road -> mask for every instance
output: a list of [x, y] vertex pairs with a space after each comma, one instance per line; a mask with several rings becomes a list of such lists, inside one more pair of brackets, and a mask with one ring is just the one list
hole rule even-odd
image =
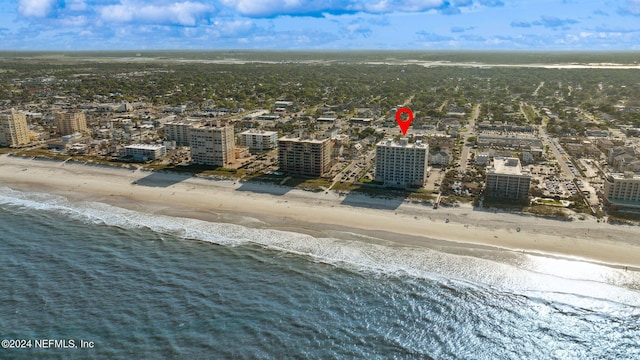
[[480, 105], [476, 104], [473, 110], [473, 114], [470, 118], [468, 123], [466, 126], [467, 131], [464, 134], [462, 140], [463, 140], [463, 144], [460, 157], [460, 163], [458, 169], [459, 171], [464, 172], [466, 171], [467, 163], [470, 154], [471, 148], [467, 143], [468, 138], [475, 135], [474, 131], [477, 119], [480, 113]]
[[560, 166], [561, 172], [561, 176], [572, 180], [576, 176], [572, 173], [570, 167], [566, 164], [569, 158], [561, 147], [557, 141], [548, 136], [545, 129], [544, 125], [539, 125], [538, 128], [540, 138], [544, 145], [548, 146], [548, 147], [552, 154], [556, 159]]

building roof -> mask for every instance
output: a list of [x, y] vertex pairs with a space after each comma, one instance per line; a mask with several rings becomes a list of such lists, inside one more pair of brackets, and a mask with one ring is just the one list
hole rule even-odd
[[608, 176], [615, 180], [629, 180], [640, 181], [640, 174], [636, 174], [628, 171], [629, 172], [619, 173], [612, 173], [608, 174]]
[[391, 139], [384, 140], [379, 142], [376, 146], [392, 147], [403, 148], [415, 148], [428, 149], [428, 144], [418, 140], [414, 143], [409, 143], [407, 138], [405, 137], [406, 138], [401, 138], [400, 141], [396, 142]]
[[239, 134], [242, 135], [263, 135], [270, 136], [274, 134], [277, 134], [277, 131], [269, 131], [263, 130], [252, 129], [243, 132]]
[[133, 149], [150, 150], [155, 150], [166, 147], [164, 145], [156, 144], [134, 144], [124, 147], [127, 148]]
[[509, 175], [530, 175], [528, 171], [522, 169], [519, 158], [511, 158], [495, 157], [493, 167], [489, 169], [490, 174], [491, 173]]
[[309, 138], [291, 137], [282, 137], [277, 140], [279, 141], [285, 141], [298, 142], [315, 143], [320, 144], [329, 141], [329, 139], [313, 139]]

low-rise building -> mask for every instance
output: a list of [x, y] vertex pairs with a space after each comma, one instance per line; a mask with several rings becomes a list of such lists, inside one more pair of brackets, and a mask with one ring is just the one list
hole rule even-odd
[[531, 175], [529, 171], [523, 170], [519, 158], [509, 158], [495, 157], [493, 166], [488, 169], [486, 179], [485, 197], [493, 199], [497, 199], [520, 202], [528, 202], [529, 190], [531, 182]]
[[539, 138], [531, 136], [501, 136], [497, 135], [493, 136], [489, 135], [480, 135], [477, 140], [478, 146], [482, 148], [487, 147], [498, 147], [518, 149], [537, 147], [538, 148], [542, 148], [543, 145], [541, 140]]
[[160, 159], [166, 155], [166, 148], [164, 145], [152, 144], [135, 144], [124, 147], [125, 157], [129, 157], [134, 159], [136, 161], [146, 161]]
[[486, 166], [489, 164], [490, 160], [490, 154], [487, 152], [478, 152], [475, 159], [475, 165], [482, 166]]
[[436, 165], [445, 166], [449, 165], [451, 161], [451, 157], [450, 154], [445, 151], [440, 150], [442, 151], [437, 151], [429, 155], [429, 163], [433, 165]]

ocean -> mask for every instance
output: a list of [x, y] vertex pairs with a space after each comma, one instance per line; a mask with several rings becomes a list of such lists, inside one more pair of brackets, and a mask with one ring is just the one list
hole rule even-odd
[[0, 185], [0, 337], [3, 341], [0, 359], [140, 359], [161, 358], [196, 359], [640, 359], [640, 273], [575, 260], [479, 249], [464, 254], [435, 249], [401, 246], [348, 233], [322, 238], [296, 233], [250, 227], [252, 218], [244, 225], [218, 223], [133, 211], [97, 202], [74, 201], [59, 195], [18, 191]]

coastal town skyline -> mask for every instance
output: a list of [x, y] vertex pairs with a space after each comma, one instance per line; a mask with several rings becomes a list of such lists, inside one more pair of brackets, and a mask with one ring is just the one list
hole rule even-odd
[[338, 50], [394, 49], [413, 50], [638, 50], [640, 42], [640, 28], [637, 24], [640, 13], [640, 0], [626, 0], [603, 2], [554, 1], [524, 2], [494, 0], [420, 1], [405, 2], [352, 0], [335, 2], [319, 1], [254, 1], [234, 0], [164, 1], [128, 0], [88, 2], [83, 0], [43, 1], [22, 0], [15, 2], [1, 1], [0, 50], [182, 50], [211, 49]]

